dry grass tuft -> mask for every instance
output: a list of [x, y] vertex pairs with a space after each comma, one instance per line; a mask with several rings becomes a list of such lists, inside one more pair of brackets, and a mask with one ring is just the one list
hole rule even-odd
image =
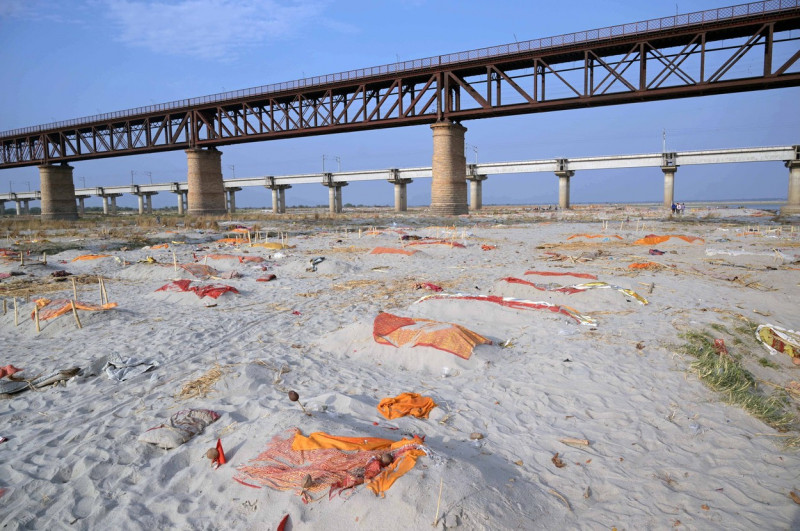
[[202, 376], [194, 380], [187, 382], [183, 387], [180, 392], [175, 395], [175, 398], [179, 400], [186, 400], [194, 398], [206, 398], [212, 392], [215, 385], [219, 380], [231, 372], [231, 368], [222, 366], [218, 363]]

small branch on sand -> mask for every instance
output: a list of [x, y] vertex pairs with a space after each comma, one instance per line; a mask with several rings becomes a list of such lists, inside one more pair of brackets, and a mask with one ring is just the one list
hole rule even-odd
[[439, 519], [439, 514], [441, 498], [443, 485], [443, 476], [442, 476], [440, 484], [440, 488], [437, 503], [437, 505], [435, 517], [433, 522], [432, 527], [437, 527]]
[[567, 508], [572, 513], [572, 509], [570, 504], [568, 500], [562, 495], [553, 489], [549, 489], [549, 492], [559, 498]]

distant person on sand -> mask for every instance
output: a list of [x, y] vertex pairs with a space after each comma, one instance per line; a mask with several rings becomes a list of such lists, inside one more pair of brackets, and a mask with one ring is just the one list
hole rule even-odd
[[677, 206], [675, 202], [672, 202], [671, 209], [673, 216], [676, 212], [677, 208]]

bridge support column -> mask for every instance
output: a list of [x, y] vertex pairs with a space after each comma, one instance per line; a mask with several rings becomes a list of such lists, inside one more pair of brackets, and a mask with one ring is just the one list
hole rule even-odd
[[117, 208], [116, 199], [122, 194], [109, 194], [109, 196], [111, 204], [111, 215], [116, 217], [117, 213]]
[[395, 212], [403, 212], [407, 211], [407, 184], [411, 183], [413, 179], [401, 178], [399, 176], [399, 170], [395, 169], [391, 169], [392, 176], [389, 180], [390, 183], [394, 185], [394, 208]]
[[227, 196], [227, 213], [236, 213], [235, 194], [237, 191], [241, 191], [241, 188], [237, 187], [233, 188], [226, 188]]
[[471, 175], [466, 178], [469, 182], [470, 200], [469, 209], [473, 211], [481, 210], [482, 206], [482, 182], [487, 179], [487, 175]]
[[333, 181], [333, 175], [327, 172], [324, 176], [323, 185], [329, 188], [329, 212], [334, 213], [340, 213], [343, 211], [342, 202], [342, 188], [350, 183], [344, 182], [337, 182]]
[[22, 200], [20, 199], [15, 199], [16, 213], [17, 217], [22, 215]]
[[280, 185], [272, 184], [267, 186], [267, 188], [271, 189], [272, 195], [272, 209], [273, 213], [277, 214], [286, 212], [285, 195], [285, 190], [291, 188], [291, 185]]
[[570, 209], [570, 179], [576, 172], [569, 170], [564, 171], [556, 171], [555, 173], [559, 180], [559, 207], [562, 209]]
[[147, 193], [146, 195], [145, 193], [146, 206], [146, 210], [148, 214], [152, 214], [153, 213], [152, 204], [152, 197], [155, 193]]
[[172, 191], [176, 194], [177, 200], [178, 215], [184, 215], [185, 211], [187, 210], [186, 206], [187, 200], [187, 193], [178, 189], [178, 183], [173, 183]]
[[78, 215], [80, 216], [84, 216], [85, 214], [85, 206], [84, 201], [87, 196], [77, 196], [78, 206], [77, 204]]
[[138, 209], [139, 215], [143, 215], [145, 211], [144, 200], [144, 195], [142, 194], [137, 194], [138, 202]]
[[29, 201], [31, 200], [26, 199], [24, 200], [23, 201], [23, 211], [25, 215], [29, 215], [30, 214]]
[[788, 199], [787, 204], [782, 207], [780, 211], [781, 215], [800, 215], [800, 159], [795, 160], [786, 161], [785, 165], [789, 168], [789, 176]]
[[75, 190], [72, 173], [73, 167], [65, 164], [59, 165], [47, 165], [39, 166], [39, 170], [41, 185], [41, 219], [46, 220], [56, 219], [65, 220], [76, 220], [78, 216], [75, 200]]
[[108, 196], [104, 195], [101, 196], [102, 200], [103, 214], [105, 216], [109, 215], [109, 200]]
[[222, 177], [221, 162], [222, 153], [214, 148], [204, 149], [196, 148], [186, 150], [188, 171], [188, 214], [193, 215], [205, 215], [226, 214], [226, 209], [225, 191]]
[[448, 122], [439, 122], [430, 126], [433, 132], [432, 185], [430, 211], [436, 215], [458, 215], [468, 213], [466, 174], [466, 159], [464, 153], [464, 137], [467, 130], [462, 124]]

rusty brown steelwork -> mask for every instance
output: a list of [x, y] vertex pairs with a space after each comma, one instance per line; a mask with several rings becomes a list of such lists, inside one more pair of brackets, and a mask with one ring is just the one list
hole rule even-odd
[[[105, 114], [0, 133], [0, 169], [126, 155], [359, 130], [472, 119], [576, 108], [786, 87], [800, 85], [800, 38], [791, 33], [800, 27], [800, 0], [768, 0], [558, 36], [403, 62]], [[749, 52], [759, 53], [759, 72], [735, 72]], [[776, 45], [783, 46], [784, 59], [776, 60]]]

